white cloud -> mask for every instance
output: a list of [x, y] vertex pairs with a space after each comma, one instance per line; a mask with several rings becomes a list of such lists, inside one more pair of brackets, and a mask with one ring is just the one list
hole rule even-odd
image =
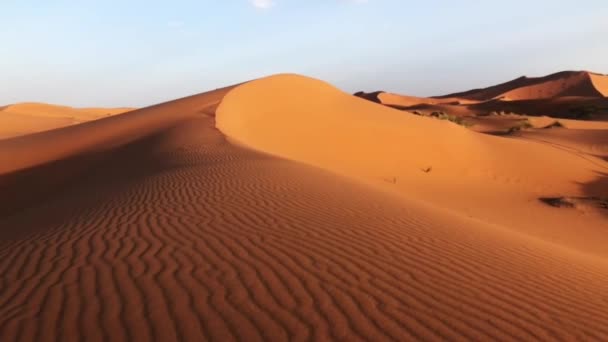
[[[274, 6], [275, 4], [275, 0], [247, 0], [251, 3], [250, 4], [259, 9], [268, 9]], [[337, 0], [340, 1], [350, 3], [367, 3], [370, 1], [368, 0]]]
[[261, 9], [267, 9], [275, 5], [273, 0], [249, 0], [250, 3], [255, 7]]

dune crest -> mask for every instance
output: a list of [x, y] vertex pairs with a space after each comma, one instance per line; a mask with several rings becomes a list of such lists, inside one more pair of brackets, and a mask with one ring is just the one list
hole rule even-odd
[[19, 103], [0, 107], [0, 139], [4, 139], [58, 128], [81, 123], [123, 113], [133, 110], [132, 108], [78, 108], [40, 103]]
[[[573, 196], [602, 196], [608, 189], [603, 180], [595, 186], [581, 187], [581, 184], [593, 184], [608, 167], [608, 163], [596, 158], [589, 159], [546, 145], [480, 134], [449, 122], [409, 114], [351, 96], [323, 82], [296, 75], [278, 75], [244, 84], [229, 92], [219, 107], [216, 120], [218, 128], [228, 136], [250, 147], [279, 156], [313, 165], [367, 181], [377, 186], [396, 191], [409, 198], [416, 198], [481, 220], [538, 236], [571, 247], [604, 255], [608, 254], [601, 244], [589, 243], [589, 239], [580, 239], [569, 228], [581, 218], [557, 213], [534, 201], [551, 193], [567, 193]], [[603, 219], [599, 218], [590, 219], [586, 232], [607, 244], [608, 238], [602, 233]], [[539, 212], [545, 225], [534, 219]]]
[[94, 117], [106, 115], [113, 115], [133, 110], [133, 108], [77, 108], [66, 106], [42, 103], [28, 102], [18, 103], [5, 106], [0, 109], [5, 113], [16, 113], [24, 115], [42, 116], [40, 117], [49, 116], [59, 116], [61, 117], [78, 114], [85, 116], [89, 116]]
[[430, 115], [443, 113], [461, 118], [474, 118], [468, 122], [485, 121], [479, 117], [510, 114], [534, 116], [550, 116], [556, 118], [605, 121], [608, 117], [608, 76], [584, 71], [564, 71], [541, 77], [521, 77], [498, 85], [445, 95], [425, 98], [379, 91], [373, 93], [357, 92], [356, 96], [397, 109], [408, 111], [413, 111], [420, 115]]
[[437, 96], [438, 99], [454, 97], [480, 101], [487, 101], [492, 99], [519, 100], [540, 99], [556, 97], [572, 96], [583, 97], [604, 97], [606, 93], [606, 76], [595, 74], [585, 71], [565, 71], [541, 77], [521, 77], [511, 81], [494, 86], [441, 96]]

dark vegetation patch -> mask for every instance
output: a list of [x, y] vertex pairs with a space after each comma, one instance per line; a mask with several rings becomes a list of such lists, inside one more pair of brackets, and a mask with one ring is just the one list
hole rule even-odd
[[544, 203], [551, 206], [558, 208], [574, 208], [580, 205], [590, 206], [602, 209], [608, 209], [608, 198], [592, 197], [542, 197], [538, 199]]

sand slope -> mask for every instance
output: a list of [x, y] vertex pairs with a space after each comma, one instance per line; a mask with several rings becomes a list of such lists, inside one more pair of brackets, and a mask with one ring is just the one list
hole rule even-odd
[[[161, 340], [239, 340], [537, 340], [608, 339], [608, 307], [605, 288], [608, 278], [608, 266], [604, 259], [543, 241], [426, 203], [314, 168], [234, 145], [215, 127], [214, 109], [229, 90], [219, 110], [217, 125], [242, 142], [249, 140], [258, 149], [259, 129], [272, 140], [280, 136], [293, 154], [301, 144], [303, 153], [323, 142], [331, 132], [340, 147], [345, 136], [360, 137], [363, 143], [353, 145], [362, 158], [352, 169], [382, 161], [371, 153], [385, 154], [358, 129], [364, 122], [377, 138], [395, 139], [384, 120], [398, 125], [396, 111], [345, 95], [318, 81], [288, 75], [252, 82], [234, 89], [227, 88], [88, 123], [0, 142], [0, 179], [4, 186], [33, 197], [39, 194], [21, 174], [43, 179], [51, 166], [56, 172], [76, 175], [54, 185], [41, 202], [23, 202], [17, 210], [0, 215], [0, 341], [73, 340]], [[431, 127], [463, 147], [479, 146], [479, 136], [439, 122], [406, 119], [413, 128], [405, 131], [417, 148], [387, 145], [383, 148], [408, 152], [416, 163], [420, 136], [427, 134], [414, 128]], [[334, 116], [346, 115], [351, 110], [352, 120], [343, 122], [342, 132], [333, 130]], [[27, 149], [42, 152], [12, 161], [6, 154]], [[324, 158], [336, 158], [329, 143], [317, 152]], [[447, 158], [450, 167], [460, 166], [457, 155]], [[379, 121], [369, 120], [363, 112], [381, 116]], [[309, 125], [300, 119], [301, 111], [308, 114]], [[297, 89], [288, 102], [282, 94]], [[350, 163], [352, 155], [344, 154], [342, 163]], [[0, 191], [2, 202], [7, 203], [7, 191]], [[302, 109], [303, 98], [314, 99]], [[277, 135], [270, 134], [269, 120]], [[283, 110], [284, 121], [275, 110]], [[255, 127], [252, 118], [261, 120]]]
[[[487, 222], [500, 224], [577, 248], [608, 255], [602, 244], [608, 243], [604, 231], [605, 221], [599, 217], [588, 222], [585, 238], [574, 235], [570, 227], [580, 225], [581, 216], [567, 216], [543, 205], [537, 199], [547, 196], [603, 196], [608, 188], [603, 176], [608, 170], [608, 164], [600, 159], [568, 153], [550, 146], [479, 134], [449, 122], [407, 114], [348, 95], [325, 83], [294, 75], [281, 75], [246, 84], [229, 93], [218, 109], [217, 127], [229, 136], [247, 145], [276, 155], [322, 167], [346, 175], [368, 180], [373, 183], [480, 219]], [[589, 235], [600, 240], [601, 244], [589, 243]]]
[[80, 123], [122, 113], [132, 110], [131, 108], [77, 108], [39, 103], [20, 103], [1, 107], [0, 108], [0, 139], [18, 136], [57, 128]]
[[607, 89], [606, 84], [608, 76], [601, 75], [583, 71], [565, 71], [542, 77], [521, 77], [505, 83], [485, 88], [472, 90], [460, 93], [454, 93], [436, 98], [442, 98], [459, 97], [473, 100], [484, 101], [499, 98], [506, 100], [521, 100], [547, 98], [566, 96], [597, 97], [601, 97], [605, 96]]
[[605, 97], [608, 97], [608, 75], [603, 75], [594, 73], [590, 73], [589, 75], [592, 83], [594, 87], [599, 93]]
[[[32, 202], [40, 201], [47, 194], [57, 190], [66, 182], [80, 173], [84, 173], [109, 156], [113, 154], [115, 149], [130, 143], [147, 137], [155, 132], [169, 127], [184, 119], [196, 114], [213, 113], [221, 98], [231, 88], [229, 87], [149, 107], [144, 109], [60, 129], [5, 140], [0, 142], [0, 190], [5, 196], [0, 197], [0, 214], [7, 214]], [[22, 191], [25, 186], [29, 191]]]
[[566, 71], [535, 78], [523, 77], [501, 84], [489, 87], [441, 96], [426, 98], [389, 93], [380, 91], [372, 93], [359, 92], [354, 95], [397, 109], [415, 111], [425, 115], [435, 112], [442, 112], [460, 117], [481, 116], [498, 113], [513, 113], [537, 116], [546, 116], [587, 120], [592, 119], [601, 120], [608, 117], [608, 76], [589, 72]]

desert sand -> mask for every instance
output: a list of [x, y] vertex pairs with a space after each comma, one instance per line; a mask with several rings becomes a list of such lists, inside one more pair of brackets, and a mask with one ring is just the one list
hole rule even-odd
[[445, 120], [422, 116], [349, 95], [324, 82], [285, 73], [85, 123], [0, 141], [0, 340], [103, 340], [214, 341], [245, 340], [608, 340], [608, 263], [605, 198], [608, 191], [608, 150], [602, 123], [573, 121], [551, 128], [541, 128], [544, 122], [533, 123], [532, 128], [504, 136], [481, 133]]
[[8, 105], [0, 108], [0, 139], [18, 136], [43, 131], [59, 128], [126, 112], [132, 110], [132, 108], [77, 108], [39, 103], [17, 103], [19, 104]]
[[466, 116], [470, 115], [479, 116], [493, 115], [499, 113], [539, 116], [547, 115], [556, 118], [583, 119], [598, 118], [606, 121], [608, 116], [608, 76], [586, 71], [565, 71], [542, 77], [527, 77], [523, 76], [508, 82], [493, 86], [440, 96], [424, 98], [380, 91], [371, 93], [357, 92], [357, 96], [394, 108], [428, 114], [435, 112], [441, 112], [457, 116]]
[[436, 97], [439, 98], [463, 98], [480, 101], [487, 101], [492, 99], [521, 100], [539, 99], [569, 96], [590, 97], [600, 97], [607, 96], [608, 92], [608, 76], [584, 71], [565, 71], [542, 77], [528, 77], [524, 76], [502, 84], [481, 89], [476, 89], [465, 92]]

